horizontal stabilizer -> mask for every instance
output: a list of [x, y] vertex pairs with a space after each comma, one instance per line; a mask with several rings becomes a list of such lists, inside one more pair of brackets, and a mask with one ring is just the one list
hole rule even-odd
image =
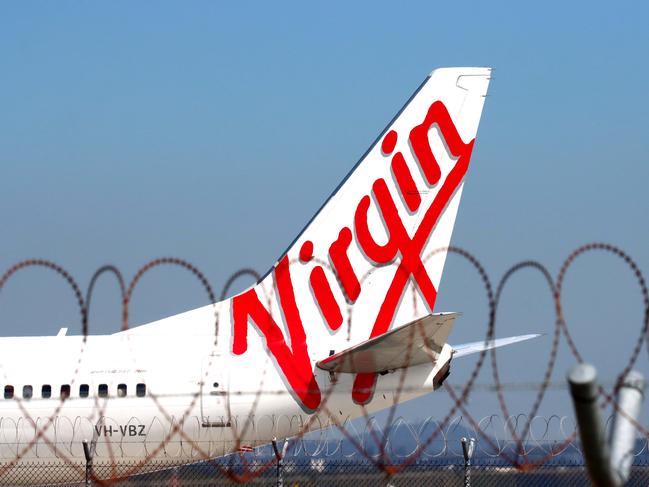
[[322, 369], [333, 372], [350, 373], [372, 373], [388, 371], [426, 363], [431, 363], [435, 362], [445, 344], [458, 313], [440, 313], [426, 316], [410, 323], [373, 338], [319, 361], [316, 365]]
[[452, 346], [453, 350], [453, 358], [456, 358], [472, 354], [479, 353], [483, 351], [508, 345], [528, 340], [542, 336], [542, 334], [527, 334], [529, 335], [516, 336], [486, 341], [484, 340], [476, 342], [467, 343], [455, 346]]

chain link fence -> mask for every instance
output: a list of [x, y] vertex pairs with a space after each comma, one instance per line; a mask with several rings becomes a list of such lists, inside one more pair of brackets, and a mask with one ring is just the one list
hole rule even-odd
[[[335, 461], [331, 462], [313, 460], [307, 463], [297, 462], [287, 462], [279, 472], [276, 464], [266, 463], [234, 464], [227, 465], [211, 462], [204, 462], [174, 467], [153, 463], [144, 466], [150, 472], [129, 476], [133, 467], [129, 465], [114, 464], [94, 465], [90, 485], [114, 485], [139, 487], [168, 486], [230, 486], [242, 483], [249, 485], [280, 485], [287, 487], [331, 486], [336, 487], [422, 486], [426, 485], [461, 486], [468, 485], [501, 487], [505, 485], [546, 486], [591, 486], [585, 467], [579, 464], [555, 463], [541, 465], [529, 470], [520, 469], [498, 462], [478, 462], [467, 470], [461, 462], [449, 463], [439, 462], [417, 463], [404, 467], [400, 465], [383, 465], [378, 468], [372, 463]], [[85, 465], [60, 465], [51, 467], [52, 481], [41, 485], [84, 486]], [[1, 485], [18, 485], [31, 484], [35, 470], [45, 465], [19, 465], [6, 472]], [[643, 461], [633, 467], [628, 486], [649, 485], [649, 461]]]
[[[333, 424], [319, 425], [318, 434], [307, 433], [301, 426], [280, 469], [268, 446], [248, 446], [241, 430], [268, 443], [272, 437], [294, 436], [274, 429], [281, 424], [296, 425], [301, 423], [259, 410], [256, 398], [244, 415], [245, 428], [235, 429], [234, 447], [220, 437], [201, 436], [203, 415], [193, 413], [203, 389], [192, 392], [185, 411], [167, 410], [158, 397], [148, 392], [161, 418], [133, 418], [121, 427], [137, 428], [137, 441], [112, 441], [113, 430], [121, 424], [106, 414], [106, 400], [88, 414], [72, 417], [59, 412], [69, 404], [70, 385], [51, 415], [32, 415], [23, 403], [36, 404], [31, 384], [18, 401], [12, 384], [4, 384], [16, 406], [6, 417], [0, 417], [0, 485], [170, 485], [231, 485], [238, 484], [295, 486], [328, 485], [336, 486], [461, 485], [590, 485], [573, 417], [545, 416], [537, 415], [549, 387], [562, 336], [576, 362], [583, 361], [562, 312], [562, 284], [569, 268], [578, 256], [590, 251], [608, 252], [622, 259], [635, 276], [641, 291], [645, 311], [641, 332], [619, 378], [634, 367], [649, 338], [649, 289], [639, 267], [622, 249], [597, 242], [579, 247], [566, 258], [555, 280], [541, 263], [526, 260], [511, 267], [494, 287], [478, 259], [460, 248], [442, 249], [460, 255], [476, 268], [485, 288], [489, 307], [487, 337], [493, 337], [496, 324], [496, 309], [504, 286], [514, 273], [530, 267], [543, 274], [553, 297], [556, 319], [551, 351], [542, 381], [523, 386], [537, 393], [528, 414], [509, 415], [504, 392], [511, 386], [501, 383], [495, 356], [492, 362], [494, 382], [488, 388], [497, 394], [502, 414], [479, 418], [466, 411], [470, 392], [481, 387], [476, 381], [488, 357], [484, 349], [464, 385], [458, 389], [445, 382], [444, 387], [454, 405], [446, 413], [413, 425], [396, 416], [395, 407], [387, 409], [385, 425], [377, 423], [368, 411], [363, 414], [366, 423], [348, 424], [329, 412], [325, 400], [318, 407]], [[191, 264], [176, 258], [155, 259], [142, 267], [128, 285], [117, 269], [109, 265], [99, 269], [92, 279], [86, 295], [66, 270], [50, 261], [30, 260], [15, 264], [0, 279], [0, 290], [17, 271], [30, 266], [44, 267], [57, 272], [70, 284], [78, 301], [84, 338], [88, 335], [90, 297], [96, 278], [105, 271], [116, 275], [122, 291], [122, 329], [128, 329], [128, 309], [132, 293], [143, 274], [158, 265], [176, 265], [188, 270], [201, 282], [213, 304], [217, 298], [205, 276]], [[649, 431], [643, 424], [634, 423], [637, 439], [629, 485], [649, 485]], [[102, 440], [95, 443], [97, 454], [92, 470], [80, 461], [82, 439], [96, 436]], [[477, 437], [475, 458], [469, 471], [465, 469], [458, 438]], [[218, 337], [218, 323], [229, 323], [228, 306], [214, 306], [206, 316]], [[602, 409], [618, 409], [613, 386], [611, 391], [599, 391]], [[253, 270], [243, 270], [233, 275], [223, 292], [225, 296], [232, 281], [247, 274], [257, 277]], [[390, 389], [397, 397], [411, 391], [404, 382]], [[221, 444], [228, 446], [217, 451], [211, 447]], [[206, 460], [227, 453], [231, 455], [214, 460]], [[351, 331], [351, 312], [346, 327]], [[49, 401], [52, 390], [48, 384], [47, 397]], [[137, 458], [144, 463], [133, 465]], [[229, 395], [243, 392], [230, 390]], [[86, 348], [79, 349], [80, 358]], [[260, 388], [256, 396], [266, 392]]]

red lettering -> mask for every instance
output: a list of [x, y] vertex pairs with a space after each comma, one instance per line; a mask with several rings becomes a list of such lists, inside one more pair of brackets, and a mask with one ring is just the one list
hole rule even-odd
[[[428, 144], [427, 130], [433, 123], [437, 123], [451, 155], [457, 157], [457, 161], [439, 190], [432, 204], [426, 211], [421, 223], [406, 248], [399, 246], [402, 255], [402, 259], [378, 313], [371, 334], [370, 339], [386, 332], [390, 326], [408, 279], [412, 274], [431, 311], [436, 298], [436, 291], [421, 263], [420, 255], [441, 214], [466, 175], [475, 139], [466, 144], [462, 140], [445, 106], [440, 102], [435, 102], [430, 107], [425, 122], [411, 131], [411, 142], [420, 162], [428, 165], [422, 166], [431, 184], [436, 184], [441, 176], [433, 177], [439, 168]], [[356, 212], [357, 234], [360, 243], [366, 253], [364, 243], [369, 245], [372, 251], [383, 251], [384, 258], [390, 253], [384, 251], [389, 245], [391, 251], [398, 247], [397, 240], [403, 245], [405, 240], [393, 218], [389, 195], [379, 180], [374, 185], [374, 192], [383, 213], [391, 237], [385, 247], [378, 247], [367, 230], [366, 212], [369, 205], [369, 197], [364, 196]], [[376, 374], [361, 373], [356, 376], [352, 394], [354, 400], [359, 403], [366, 403], [371, 399], [376, 381]], [[364, 206], [365, 221], [359, 221], [359, 209], [362, 213]], [[362, 241], [360, 232], [365, 232]]]
[[[402, 296], [410, 279], [414, 282], [430, 310], [434, 307], [437, 292], [423, 265], [421, 254], [442, 213], [460, 185], [467, 171], [474, 141], [464, 144], [444, 104], [438, 101], [431, 105], [423, 122], [410, 131], [410, 141], [413, 153], [429, 185], [436, 185], [441, 177], [441, 170], [428, 141], [428, 133], [433, 124], [437, 124], [450, 155], [457, 159], [455, 164], [439, 189], [431, 205], [427, 208], [419, 226], [411, 238], [404, 226], [393, 198], [384, 179], [378, 179], [373, 183], [372, 191], [389, 237], [384, 245], [377, 244], [369, 229], [368, 215], [371, 199], [365, 195], [356, 206], [354, 222], [358, 244], [369, 260], [377, 265], [386, 265], [401, 257], [398, 267], [377, 314], [370, 336], [374, 338], [386, 332], [392, 323]], [[290, 337], [291, 348], [289, 348], [282, 331], [252, 289], [232, 299], [233, 333], [233, 353], [242, 355], [247, 349], [247, 332], [249, 320], [260, 330], [270, 351], [297, 397], [306, 408], [314, 411], [320, 404], [321, 394], [312, 370], [303, 326], [295, 298], [287, 255], [277, 264], [274, 274], [279, 299]], [[353, 303], [359, 297], [361, 286], [347, 254], [353, 233], [345, 226], [329, 249], [329, 256], [346, 298]], [[317, 303], [330, 329], [336, 330], [342, 325], [342, 314], [322, 267], [317, 265], [310, 274], [310, 284]], [[412, 213], [420, 207], [421, 198], [402, 153], [393, 155], [391, 169], [408, 208]], [[364, 373], [356, 376], [351, 397], [358, 403], [366, 403], [372, 398], [377, 375]], [[397, 144], [397, 133], [391, 130], [384, 138], [381, 148], [385, 155], [391, 154]], [[305, 241], [299, 253], [300, 260], [305, 263], [313, 258], [313, 242]]]
[[421, 197], [405, 160], [400, 151], [393, 156], [392, 161], [391, 168], [398, 186], [401, 194], [410, 212], [415, 212], [419, 207], [421, 203]]
[[247, 332], [249, 319], [255, 324], [264, 337], [268, 348], [275, 359], [294, 392], [305, 407], [314, 411], [320, 403], [321, 397], [320, 391], [312, 370], [304, 330], [296, 302], [290, 274], [288, 257], [286, 256], [277, 264], [274, 274], [280, 305], [284, 314], [290, 337], [292, 350], [288, 347], [281, 330], [269, 312], [261, 303], [254, 288], [232, 299], [233, 334], [233, 353], [239, 355], [244, 353], [247, 349]]
[[398, 138], [398, 134], [394, 130], [390, 130], [386, 135], [382, 142], [381, 149], [384, 155], [389, 155], [394, 149], [396, 145]]
[[372, 261], [377, 264], [385, 264], [389, 263], [396, 257], [397, 251], [396, 243], [391, 235], [387, 243], [383, 245], [377, 244], [373, 238], [369, 229], [367, 214], [371, 201], [369, 196], [364, 196], [358, 204], [355, 214], [355, 226], [357, 239], [366, 256]]
[[336, 301], [322, 266], [316, 266], [312, 271], [310, 275], [310, 282], [313, 293], [317, 303], [328, 325], [331, 330], [336, 330], [341, 326], [343, 319], [338, 303]]
[[311, 241], [307, 240], [303, 244], [300, 250], [299, 255], [300, 260], [304, 263], [308, 262], [313, 256], [313, 244]]
[[428, 133], [433, 124], [437, 123], [443, 135], [445, 141], [451, 153], [456, 155], [450, 146], [457, 147], [464, 145], [454, 125], [446, 108], [442, 102], [436, 101], [431, 105], [423, 122], [411, 130], [409, 138], [414, 155], [430, 185], [434, 185], [438, 183], [441, 175], [441, 171], [439, 166], [430, 146], [428, 138]]
[[337, 240], [332, 243], [329, 249], [329, 255], [331, 262], [341, 284], [343, 290], [348, 300], [352, 303], [356, 301], [361, 291], [361, 287], [357, 277], [351, 265], [347, 252], [352, 239], [352, 232], [348, 227], [344, 227], [340, 232]]

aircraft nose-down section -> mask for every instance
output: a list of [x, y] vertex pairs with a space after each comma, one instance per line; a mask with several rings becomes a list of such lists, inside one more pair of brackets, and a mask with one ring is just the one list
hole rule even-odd
[[426, 363], [436, 363], [441, 354], [458, 313], [439, 313], [425, 316], [377, 337], [365, 341], [317, 362], [317, 367], [331, 372], [344, 373], [377, 373], [419, 365]]

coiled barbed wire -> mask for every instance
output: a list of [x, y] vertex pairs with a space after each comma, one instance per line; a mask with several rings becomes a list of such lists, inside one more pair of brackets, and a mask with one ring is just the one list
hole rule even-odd
[[[371, 426], [360, 436], [351, 433], [328, 408], [328, 400], [333, 388], [325, 392], [320, 408], [331, 422], [329, 431], [338, 433], [341, 446], [343, 439], [354, 449], [354, 454], [373, 464], [387, 475], [395, 475], [421, 458], [446, 454], [455, 448], [448, 443], [448, 432], [457, 425], [458, 417], [477, 437], [480, 451], [499, 458], [522, 470], [532, 469], [568, 450], [578, 452], [574, 423], [565, 417], [551, 417], [546, 420], [537, 414], [547, 391], [558, 386], [550, 382], [556, 363], [562, 336], [573, 359], [579, 362], [584, 361], [571, 334], [564, 314], [563, 289], [566, 276], [577, 259], [586, 253], [599, 252], [610, 254], [620, 259], [632, 273], [641, 291], [644, 313], [637, 337], [627, 362], [612, 387], [600, 389], [602, 408], [617, 410], [615, 395], [622, 378], [637, 363], [644, 341], [649, 349], [649, 292], [643, 275], [637, 263], [622, 249], [610, 244], [596, 242], [577, 247], [563, 262], [555, 279], [541, 262], [523, 261], [509, 267], [495, 287], [479, 260], [466, 250], [456, 247], [437, 249], [422, 259], [424, 263], [435, 254], [444, 251], [464, 259], [475, 269], [484, 288], [488, 306], [485, 340], [491, 340], [495, 335], [498, 306], [504, 291], [512, 276], [525, 270], [537, 271], [546, 283], [554, 304], [555, 324], [547, 365], [540, 381], [525, 386], [537, 391], [529, 413], [511, 415], [503, 393], [513, 386], [501, 383], [496, 349], [481, 352], [467, 382], [461, 386], [453, 386], [448, 380], [444, 385], [453, 402], [448, 412], [437, 419], [428, 418], [421, 430], [413, 430], [404, 419], [396, 414], [397, 401], [388, 410], [386, 424], [379, 426], [364, 409], [366, 422]], [[75, 378], [82, 364], [85, 340], [89, 332], [89, 309], [96, 282], [102, 274], [113, 274], [118, 282], [122, 303], [122, 330], [128, 329], [128, 311], [133, 294], [143, 275], [153, 268], [164, 265], [178, 266], [190, 272], [202, 285], [211, 303], [216, 303], [216, 296], [207, 278], [198, 268], [181, 259], [166, 257], [149, 261], [139, 269], [128, 284], [115, 266], [103, 266], [94, 273], [85, 295], [70, 273], [55, 263], [40, 259], [25, 260], [10, 267], [0, 278], [0, 293], [17, 272], [29, 267], [39, 267], [54, 271], [66, 281], [72, 290], [79, 309], [83, 339], [75, 372]], [[17, 403], [24, 416], [24, 423], [12, 425], [9, 418], [0, 418], [0, 430], [5, 441], [13, 428], [16, 432], [16, 440], [6, 442], [16, 454], [0, 463], [0, 478], [21, 461], [40, 441], [59, 458], [76, 467], [72, 458], [79, 456], [72, 445], [65, 449], [48, 438], [48, 431], [63, 427], [58, 413], [66, 399], [62, 399], [54, 414], [47, 418], [32, 418], [19, 399]], [[200, 397], [198, 391], [192, 399], [191, 404], [181, 417], [171, 417], [153, 393], [152, 398], [158, 409], [157, 414], [170, 425], [164, 436], [164, 440], [153, 445], [143, 444], [140, 453], [142, 460], [126, 472], [120, 471], [120, 477], [144, 471], [148, 462], [161, 454], [175, 451], [171, 446], [178, 443], [197, 460], [212, 460], [217, 452], [207, 450], [186, 432], [187, 424], [200, 420], [189, 413]], [[466, 406], [471, 392], [487, 387], [496, 393], [501, 411], [499, 415], [479, 419], [472, 417]], [[270, 458], [265, 466], [235, 471], [219, 462], [213, 461], [214, 468], [238, 483], [258, 476], [275, 463]], [[298, 437], [288, 440], [294, 453], [304, 451], [321, 452], [324, 444], [331, 448], [331, 441], [322, 443], [305, 438], [306, 427]], [[256, 429], [254, 414], [262, 393], [261, 383], [250, 413], [235, 443], [235, 450], [240, 450], [245, 432]], [[396, 440], [392, 436], [397, 429], [413, 433], [412, 449], [407, 455], [401, 450], [395, 451]], [[491, 358], [493, 384], [485, 386], [476, 382], [488, 352]], [[260, 275], [251, 269], [240, 269], [226, 281], [221, 297], [225, 297], [235, 280], [248, 276], [258, 280]], [[124, 444], [107, 442], [108, 457], [115, 462], [124, 455]], [[548, 431], [552, 421], [561, 423], [562, 434], [546, 442], [546, 433], [538, 434], [539, 430]], [[646, 452], [649, 429], [636, 422], [637, 433], [642, 437], [641, 450]], [[34, 436], [18, 440], [18, 431], [25, 430], [25, 424], [29, 424]], [[215, 341], [218, 336], [219, 319], [218, 312], [214, 306]], [[395, 393], [397, 397], [406, 390], [402, 379]], [[498, 418], [507, 418], [499, 424], [498, 434], [492, 434]], [[352, 309], [348, 313], [348, 334], [351, 327]], [[105, 411], [105, 404], [97, 406], [101, 417]], [[94, 479], [103, 483], [110, 483], [111, 479]], [[272, 299], [273, 289], [265, 298]]]

